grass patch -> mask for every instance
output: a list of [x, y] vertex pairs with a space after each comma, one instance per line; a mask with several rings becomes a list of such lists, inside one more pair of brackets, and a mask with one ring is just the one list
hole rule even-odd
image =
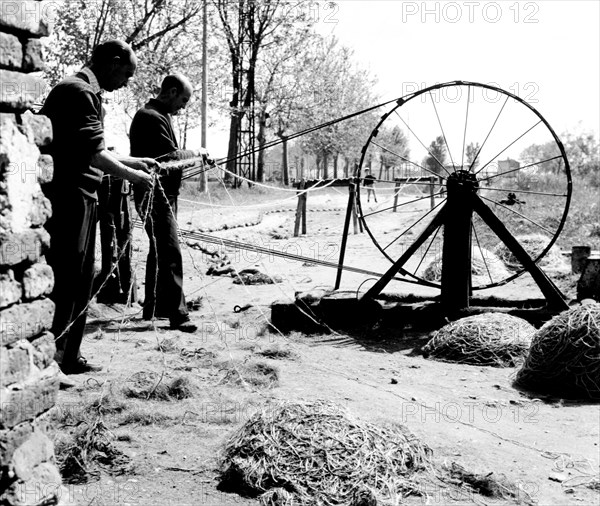
[[194, 397], [194, 386], [188, 377], [182, 376], [169, 380], [162, 375], [158, 375], [141, 371], [136, 373], [130, 378], [129, 383], [123, 390], [125, 397], [147, 400], [159, 400], [164, 401], [181, 400]]
[[149, 408], [147, 409], [139, 408], [129, 412], [122, 418], [118, 422], [120, 426], [130, 425], [153, 426], [159, 426], [168, 427], [173, 425], [177, 422], [177, 418], [168, 415]]
[[250, 360], [240, 363], [229, 361], [220, 369], [226, 372], [218, 384], [248, 385], [259, 388], [272, 388], [278, 384], [279, 380], [279, 372], [278, 368], [271, 365], [264, 361], [254, 360]]
[[159, 341], [155, 349], [162, 352], [175, 352], [180, 353], [181, 349], [177, 344], [177, 339], [173, 338], [166, 338]]
[[276, 359], [293, 359], [297, 358], [296, 354], [291, 350], [287, 347], [282, 346], [278, 343], [274, 343], [262, 347], [256, 351], [256, 354], [260, 355], [267, 358]]

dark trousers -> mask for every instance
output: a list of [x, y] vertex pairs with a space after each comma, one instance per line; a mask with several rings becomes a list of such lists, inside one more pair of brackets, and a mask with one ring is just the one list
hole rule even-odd
[[97, 205], [96, 200], [83, 194], [77, 190], [71, 190], [53, 195], [52, 202], [53, 214], [47, 225], [51, 239], [50, 250], [47, 255], [47, 261], [53, 269], [55, 279], [53, 292], [51, 297], [55, 304], [55, 312], [51, 331], [56, 339], [56, 361], [63, 367], [67, 368], [73, 365], [80, 356], [80, 348], [83, 337], [87, 314], [87, 307], [90, 301], [94, 272], [94, 263]]
[[137, 294], [134, 273], [132, 267], [132, 228], [129, 199], [128, 195], [123, 192], [125, 182], [121, 179], [106, 174], [98, 191], [98, 214], [102, 257], [101, 272], [95, 277], [93, 293], [97, 293], [97, 301], [104, 303], [130, 303], [137, 301]]
[[136, 207], [142, 220], [145, 220], [145, 228], [149, 238], [150, 246], [146, 267], [145, 282], [145, 297], [143, 314], [144, 318], [149, 319], [153, 317], [167, 317], [173, 320], [179, 320], [187, 316], [188, 312], [183, 289], [183, 275], [182, 256], [177, 233], [177, 196], [165, 196], [160, 188], [155, 188], [150, 212], [147, 218], [149, 193], [143, 195], [140, 191], [135, 192]]

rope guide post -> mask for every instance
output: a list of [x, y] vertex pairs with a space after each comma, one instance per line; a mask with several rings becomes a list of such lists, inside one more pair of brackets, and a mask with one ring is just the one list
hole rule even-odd
[[349, 230], [350, 220], [352, 216], [354, 220], [354, 233], [357, 234], [356, 223], [357, 218], [356, 213], [356, 190], [360, 180], [359, 178], [353, 177], [349, 183], [349, 195], [346, 214], [345, 218], [339, 257], [336, 279], [334, 287], [335, 290], [339, 289], [342, 274], [346, 247]]
[[398, 195], [401, 188], [401, 179], [399, 178], [395, 178], [394, 180], [395, 184], [394, 189], [394, 199], [393, 208], [392, 212], [397, 212], [398, 199]]
[[307, 192], [305, 191], [306, 183], [304, 179], [299, 183], [298, 189], [299, 191], [298, 200], [295, 218], [294, 233], [294, 237], [299, 237], [300, 224], [302, 224], [302, 234], [306, 236], [306, 212]]

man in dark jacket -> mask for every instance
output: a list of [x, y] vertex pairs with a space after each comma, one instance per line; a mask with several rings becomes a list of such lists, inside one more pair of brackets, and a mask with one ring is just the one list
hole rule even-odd
[[101, 44], [94, 49], [91, 63], [76, 74], [62, 81], [52, 89], [40, 113], [50, 117], [53, 128], [53, 140], [50, 148], [54, 163], [54, 178], [45, 190], [53, 209], [53, 215], [46, 225], [52, 239], [47, 259], [54, 271], [55, 282], [52, 298], [55, 303], [55, 312], [52, 327], [56, 340], [56, 360], [64, 374], [60, 377], [62, 387], [74, 386], [74, 382], [63, 375], [98, 371], [101, 367], [88, 363], [80, 352], [93, 281], [97, 202], [97, 191], [104, 172], [123, 178], [144, 189], [151, 188], [153, 179], [149, 172], [159, 164], [149, 158], [117, 157], [105, 149], [101, 90], [111, 91], [124, 87], [135, 72], [137, 61], [132, 49], [124, 42], [113, 40]]
[[[173, 169], [168, 171], [159, 177], [159, 182], [151, 192], [145, 192], [141, 189], [133, 189], [137, 209], [143, 221], [150, 240], [150, 249], [147, 260], [145, 284], [144, 318], [150, 320], [156, 317], [165, 317], [170, 319], [170, 328], [192, 333], [198, 328], [190, 320], [183, 289], [183, 277], [182, 256], [178, 238], [177, 215], [177, 199], [181, 184], [182, 171]], [[207, 155], [205, 150], [187, 150], [179, 149], [170, 117], [185, 108], [191, 97], [193, 90], [189, 80], [180, 73], [164, 77], [158, 96], [150, 101], [136, 113], [131, 124], [130, 133], [131, 155], [159, 158], [161, 162]]]

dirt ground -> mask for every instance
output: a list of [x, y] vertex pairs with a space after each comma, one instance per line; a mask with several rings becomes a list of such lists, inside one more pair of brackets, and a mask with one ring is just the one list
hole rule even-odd
[[[409, 504], [497, 504], [534, 503], [546, 505], [599, 504], [600, 416], [599, 405], [524, 395], [511, 386], [516, 369], [461, 365], [425, 359], [414, 351], [427, 342], [427, 333], [402, 325], [375, 340], [367, 331], [354, 335], [333, 332], [325, 335], [282, 334], [268, 327], [272, 302], [293, 300], [295, 292], [334, 286], [335, 269], [242, 250], [222, 250], [236, 269], [255, 268], [271, 276], [281, 276], [281, 283], [249, 286], [234, 284], [231, 276], [206, 276], [214, 257], [187, 245], [183, 247], [186, 295], [189, 299], [202, 298], [202, 306], [191, 314], [200, 329], [195, 335], [168, 330], [168, 320], [143, 321], [139, 304], [130, 308], [93, 304], [82, 349], [87, 359], [105, 366], [100, 374], [76, 376], [79, 386], [59, 394], [59, 418], [63, 425], [56, 435], [58, 447], [79, 424], [103, 422], [115, 437], [115, 446], [129, 458], [125, 466], [106, 465], [86, 484], [65, 484], [64, 504], [173, 506], [255, 504], [258, 500], [219, 490], [218, 469], [220, 451], [228, 438], [258, 409], [278, 400], [307, 400], [324, 399], [336, 402], [364, 421], [381, 424], [402, 422], [433, 450], [437, 464], [456, 462], [475, 472], [506, 478], [519, 485], [523, 495], [512, 499], [490, 498], [445, 486], [435, 487], [410, 500]], [[337, 261], [347, 198], [346, 189], [325, 191], [310, 197], [306, 237], [292, 238], [294, 198], [274, 207], [199, 207], [180, 201], [179, 225], [185, 229], [216, 229], [227, 223], [227, 229], [215, 232], [216, 236], [260, 245], [311, 258]], [[384, 273], [389, 265], [366, 234], [349, 235], [345, 264]], [[158, 385], [184, 377], [191, 387], [191, 396], [180, 400], [160, 400], [131, 394], [144, 378]], [[489, 292], [501, 297], [542, 296], [529, 278], [525, 276]], [[362, 293], [375, 282], [375, 278], [345, 271], [340, 289]], [[134, 258], [138, 279], [142, 279], [148, 240], [136, 229]], [[393, 282], [385, 292], [437, 295], [435, 290], [418, 285]], [[395, 225], [384, 215], [376, 225], [393, 235]], [[573, 278], [562, 274], [561, 281], [572, 297]], [[234, 306], [252, 306], [236, 314]], [[269, 377], [259, 376], [257, 371], [271, 371]]]

